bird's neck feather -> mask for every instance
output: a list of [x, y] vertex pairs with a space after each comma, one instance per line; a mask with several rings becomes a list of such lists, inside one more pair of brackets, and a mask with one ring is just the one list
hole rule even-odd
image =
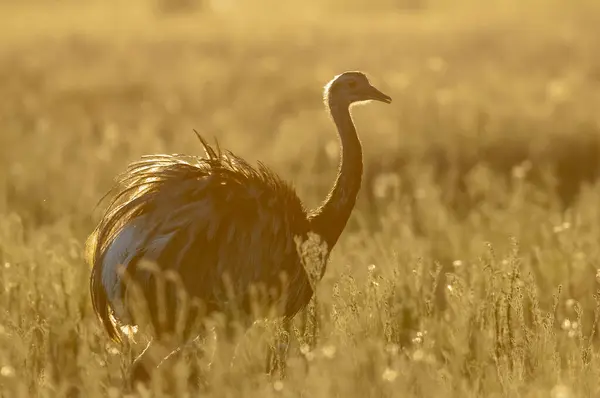
[[341, 157], [337, 176], [333, 186], [322, 205], [313, 211], [310, 219], [312, 231], [319, 235], [327, 245], [327, 250], [330, 251], [336, 243], [345, 227], [353, 209], [361, 186], [363, 166], [362, 151], [361, 143], [357, 135], [355, 127], [347, 105], [342, 106], [329, 102], [329, 108], [333, 120], [337, 127], [341, 145]]

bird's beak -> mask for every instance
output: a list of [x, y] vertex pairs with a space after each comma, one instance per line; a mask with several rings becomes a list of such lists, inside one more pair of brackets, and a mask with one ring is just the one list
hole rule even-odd
[[380, 101], [388, 104], [392, 102], [392, 98], [389, 96], [383, 93], [376, 88], [372, 86], [370, 86], [370, 88], [369, 95], [372, 100]]

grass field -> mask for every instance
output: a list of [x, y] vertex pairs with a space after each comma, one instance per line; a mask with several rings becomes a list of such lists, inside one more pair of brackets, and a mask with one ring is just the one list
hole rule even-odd
[[[308, 207], [318, 204], [334, 180], [338, 153], [335, 131], [322, 106], [322, 86], [338, 72], [357, 69], [368, 73], [374, 85], [393, 97], [392, 105], [369, 105], [353, 111], [365, 153], [365, 176], [358, 204], [319, 286], [315, 328], [300, 329], [290, 349], [286, 379], [277, 381], [262, 374], [265, 352], [258, 326], [241, 342], [233, 368], [226, 354], [232, 347], [220, 346], [204, 381], [203, 395], [219, 397], [600, 397], [599, 313], [600, 309], [600, 115], [600, 6], [591, 0], [503, 1], [368, 1], [288, 1], [213, 1], [207, 7], [184, 13], [159, 11], [151, 2], [25, 2], [0, 4], [0, 394], [4, 397], [123, 397], [122, 376], [130, 361], [127, 351], [108, 341], [91, 309], [88, 288], [89, 269], [83, 261], [83, 243], [100, 216], [97, 202], [128, 163], [148, 153], [201, 153], [193, 129], [251, 161], [262, 160], [293, 183]], [[160, 380], [138, 396], [162, 396]], [[176, 383], [178, 397], [197, 396]]]

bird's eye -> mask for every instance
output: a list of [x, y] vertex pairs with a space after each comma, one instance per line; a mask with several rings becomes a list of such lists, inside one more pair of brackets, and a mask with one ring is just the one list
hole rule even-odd
[[349, 88], [355, 88], [356, 86], [356, 82], [354, 81], [349, 81], [348, 84]]

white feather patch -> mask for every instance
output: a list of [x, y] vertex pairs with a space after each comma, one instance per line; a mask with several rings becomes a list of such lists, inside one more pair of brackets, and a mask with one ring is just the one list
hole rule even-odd
[[141, 249], [145, 250], [144, 259], [153, 261], [157, 259], [175, 233], [175, 231], [161, 235], [156, 236], [148, 240], [148, 232], [152, 228], [146, 228], [144, 217], [140, 217], [124, 227], [109, 246], [103, 258], [102, 275], [102, 283], [107, 293], [107, 297], [110, 303], [116, 317], [122, 322], [127, 323], [129, 318], [122, 301], [122, 281], [118, 271], [119, 266], [128, 267], [132, 259], [138, 254]]

